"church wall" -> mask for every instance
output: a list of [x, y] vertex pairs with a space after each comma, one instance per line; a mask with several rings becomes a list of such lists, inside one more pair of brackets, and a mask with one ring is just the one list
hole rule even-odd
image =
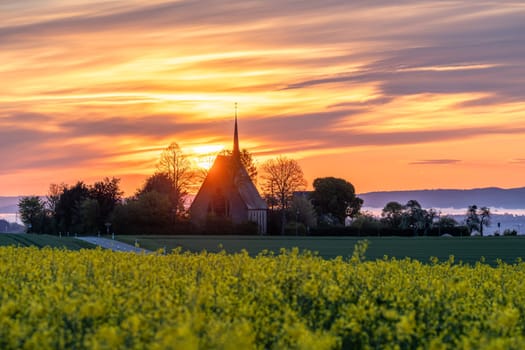
[[235, 224], [240, 224], [248, 221], [248, 212], [245, 205], [240, 196], [236, 193], [232, 193], [230, 200], [230, 211], [232, 222]]
[[213, 200], [213, 195], [218, 188], [220, 188], [225, 197], [229, 206], [227, 212], [228, 216], [234, 224], [240, 224], [248, 221], [248, 211], [241, 197], [234, 191], [226, 190], [220, 186], [215, 186], [211, 184], [207, 184], [209, 185], [202, 189], [196, 197], [190, 208], [191, 221], [200, 228], [204, 227], [209, 213], [208, 211]]
[[259, 234], [266, 234], [267, 232], [267, 210], [248, 210], [248, 220], [257, 223], [258, 227]]
[[[227, 199], [229, 203], [229, 216], [233, 224], [241, 224], [250, 221], [257, 223], [259, 233], [264, 234], [267, 232], [267, 210], [248, 210], [245, 205], [242, 199], [238, 193], [231, 192], [227, 194]], [[204, 228], [208, 213], [208, 209], [213, 198], [212, 194], [216, 190], [217, 186], [209, 186], [206, 191], [201, 191], [198, 197], [196, 197], [191, 207], [190, 213], [191, 215], [191, 221], [199, 227]]]
[[196, 226], [201, 228], [204, 227], [208, 213], [208, 206], [211, 200], [211, 194], [208, 192], [199, 193], [199, 196], [195, 197], [195, 198], [190, 208], [190, 216], [191, 220]]

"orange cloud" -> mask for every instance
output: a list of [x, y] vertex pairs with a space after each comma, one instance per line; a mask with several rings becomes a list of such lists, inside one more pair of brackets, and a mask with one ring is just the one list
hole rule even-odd
[[239, 1], [141, 0], [94, 3], [84, 0], [64, 1], [29, 1], [0, 4], [0, 159], [4, 160], [0, 176], [0, 195], [46, 192], [49, 182], [93, 181], [106, 176], [122, 177], [125, 190], [130, 195], [153, 170], [160, 151], [174, 140], [190, 153], [207, 145], [231, 145], [233, 103], [239, 103], [241, 145], [250, 149], [261, 162], [281, 153], [299, 159], [310, 181], [319, 176], [341, 176], [354, 183], [358, 191], [387, 189], [498, 186], [507, 187], [520, 186], [525, 132], [525, 66], [524, 7], [516, 2], [429, 1], [373, 2], [268, 1], [251, 3]]

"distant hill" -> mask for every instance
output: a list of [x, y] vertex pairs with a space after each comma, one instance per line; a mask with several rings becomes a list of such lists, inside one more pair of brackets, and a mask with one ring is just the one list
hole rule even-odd
[[18, 212], [18, 203], [21, 197], [22, 196], [10, 196], [8, 197], [0, 197], [0, 213], [13, 213], [13, 214]]
[[416, 200], [425, 208], [454, 208], [459, 209], [468, 207], [470, 205], [485, 206], [495, 208], [518, 209], [525, 209], [525, 187], [520, 188], [506, 189], [492, 187], [486, 188], [463, 190], [444, 189], [428, 190], [396, 191], [374, 192], [359, 194], [358, 196], [364, 200], [364, 206], [375, 208], [383, 208], [389, 201], [396, 201], [403, 204], [410, 200]]
[[[364, 200], [364, 207], [383, 208], [389, 201], [396, 201], [404, 205], [409, 200], [415, 199], [425, 208], [451, 208], [462, 209], [474, 204], [478, 206], [486, 206], [494, 208], [519, 209], [525, 209], [525, 187], [509, 189], [504, 189], [492, 187], [490, 188], [470, 189], [466, 190], [448, 189], [422, 190], [400, 191], [381, 191], [364, 193], [357, 195]], [[22, 196], [10, 196], [8, 197], [0, 197], [0, 213], [14, 213], [18, 212], [18, 203]]]

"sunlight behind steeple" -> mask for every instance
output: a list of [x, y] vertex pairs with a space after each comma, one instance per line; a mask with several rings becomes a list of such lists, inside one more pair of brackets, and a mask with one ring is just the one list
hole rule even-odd
[[194, 163], [198, 168], [202, 168], [207, 170], [211, 167], [216, 156], [220, 151], [224, 149], [224, 145], [219, 145], [204, 145], [193, 147], [192, 152], [192, 158]]

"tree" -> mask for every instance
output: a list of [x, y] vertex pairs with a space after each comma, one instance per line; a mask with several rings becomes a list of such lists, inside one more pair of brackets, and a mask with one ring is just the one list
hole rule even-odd
[[90, 190], [81, 180], [71, 187], [65, 185], [58, 202], [56, 206], [56, 212], [55, 217], [60, 229], [64, 232], [71, 232], [75, 229], [80, 229], [81, 222], [80, 207], [82, 202], [90, 197]]
[[381, 222], [374, 217], [371, 213], [365, 212], [360, 212], [354, 219], [351, 226], [358, 228], [358, 234], [361, 235], [362, 231], [369, 233], [375, 231], [379, 235], [381, 227]]
[[194, 181], [195, 173], [188, 158], [181, 150], [177, 143], [173, 142], [161, 154], [157, 168], [158, 172], [166, 174], [173, 186], [173, 192], [172, 197], [175, 204], [173, 209], [176, 217], [184, 210], [184, 201], [189, 189]]
[[142, 194], [155, 191], [155, 192], [160, 193], [167, 195], [173, 195], [175, 191], [172, 183], [167, 173], [158, 172], [147, 178], [142, 188], [137, 191], [136, 195], [139, 196]]
[[458, 222], [451, 216], [446, 215], [441, 217], [440, 216], [438, 223], [441, 228], [445, 229], [449, 229], [454, 227], [458, 225]]
[[37, 196], [30, 196], [21, 198], [18, 205], [21, 218], [22, 222], [27, 226], [27, 233], [35, 232], [39, 232], [41, 228], [41, 222], [45, 216], [44, 208], [45, 210], [44, 202]]
[[315, 209], [310, 200], [309, 200], [303, 196], [293, 196], [292, 203], [290, 208], [291, 214], [295, 219], [296, 223], [302, 223], [306, 228], [308, 232], [308, 228], [313, 228], [317, 226], [317, 217]]
[[478, 208], [476, 205], [472, 205], [468, 207], [466, 215], [465, 223], [469, 230], [470, 235], [474, 230], [479, 232], [480, 230], [480, 223], [479, 218], [477, 212]]
[[474, 229], [479, 232], [482, 237], [483, 235], [483, 226], [490, 226], [490, 221], [491, 215], [489, 207], [484, 207], [478, 208], [475, 204], [468, 207], [465, 221], [471, 235]]
[[96, 199], [89, 198], [79, 203], [79, 213], [80, 221], [79, 230], [83, 233], [87, 233], [94, 234], [103, 230], [102, 226], [104, 222], [103, 220], [101, 226], [101, 209], [99, 203]]
[[349, 213], [351, 217], [357, 216], [363, 203], [362, 199], [356, 197], [354, 186], [349, 182], [341, 178], [325, 177], [325, 178], [316, 178], [313, 183], [314, 190], [312, 194], [313, 203], [319, 215], [322, 216], [330, 214], [337, 218], [340, 223], [344, 223], [344, 220], [347, 215], [347, 208], [351, 209]]
[[429, 220], [432, 221], [435, 215], [435, 211], [430, 214], [422, 208], [417, 200], [409, 200], [405, 206], [404, 205], [404, 210], [401, 227], [404, 228], [411, 228], [416, 236], [420, 230], [427, 230], [429, 224]]
[[[115, 207], [122, 199], [123, 192], [120, 189], [119, 185], [120, 179], [116, 178], [111, 178], [106, 177], [102, 181], [96, 182], [91, 186], [89, 188], [89, 198], [96, 201], [98, 203], [98, 216], [96, 220], [96, 224], [99, 230], [103, 230], [105, 222], [107, 222]], [[91, 213], [97, 212], [94, 208], [94, 204], [91, 204]]]
[[427, 210], [423, 210], [423, 230], [424, 230], [423, 234], [427, 236], [428, 232], [432, 230], [435, 219], [438, 215], [437, 210], [431, 208]]
[[46, 196], [45, 204], [46, 206], [47, 212], [49, 215], [49, 222], [50, 226], [49, 228], [51, 233], [57, 233], [57, 217], [56, 213], [58, 204], [60, 200], [60, 197], [64, 190], [67, 186], [63, 183], [59, 185], [59, 184], [52, 183], [49, 187], [48, 193]]
[[170, 207], [170, 212], [175, 213], [175, 209], [178, 205], [178, 198], [176, 195], [176, 191], [170, 178], [166, 173], [156, 173], [147, 179], [142, 188], [137, 191], [136, 196], [139, 197], [147, 193], [155, 192], [164, 196], [169, 199]]
[[386, 204], [382, 211], [381, 216], [382, 217], [381, 221], [387, 225], [392, 228], [396, 228], [401, 226], [403, 215], [403, 205], [395, 201], [391, 201]]
[[483, 227], [486, 226], [490, 226], [491, 221], [490, 223], [491, 216], [490, 209], [487, 207], [481, 207], [478, 212], [479, 219], [480, 225], [480, 235], [483, 236]]
[[437, 223], [439, 230], [439, 234], [440, 236], [444, 229], [447, 234], [450, 230], [453, 230], [458, 224], [458, 223], [453, 217], [448, 215], [442, 216], [438, 215], [438, 219]]
[[281, 213], [281, 234], [284, 234], [286, 219], [286, 210], [289, 206], [293, 197], [293, 193], [306, 187], [306, 181], [304, 177], [302, 169], [296, 160], [291, 159], [281, 156], [269, 160], [262, 165], [263, 174], [262, 177], [262, 188], [269, 202], [269, 206], [275, 203], [278, 209]]
[[48, 193], [46, 197], [46, 204], [48, 208], [50, 211], [51, 215], [55, 216], [57, 206], [60, 199], [61, 194], [67, 186], [63, 183], [59, 185], [54, 183], [52, 183], [49, 187]]
[[130, 200], [125, 203], [116, 206], [113, 216], [114, 229], [120, 233], [133, 234], [167, 234], [171, 232], [172, 226], [172, 209], [170, 201], [167, 195], [159, 193], [155, 190], [138, 195], [137, 198]]

